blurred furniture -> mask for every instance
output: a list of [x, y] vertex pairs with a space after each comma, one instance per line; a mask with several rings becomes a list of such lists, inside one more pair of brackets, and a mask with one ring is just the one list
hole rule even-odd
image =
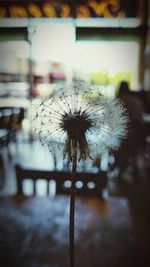
[[30, 101], [29, 100], [25, 98], [11, 97], [1, 97], [0, 100], [0, 108], [20, 108], [27, 109], [29, 106]]
[[21, 108], [12, 107], [10, 108], [0, 108], [0, 144], [2, 147], [5, 146], [7, 147], [10, 141], [12, 141], [12, 140], [16, 142], [16, 134], [19, 129], [20, 129], [22, 121], [24, 117], [24, 110]]
[[[33, 182], [33, 195], [36, 195], [36, 184], [37, 180], [42, 179], [46, 180], [47, 182], [47, 195], [49, 195], [49, 189], [50, 191], [49, 182], [52, 180], [56, 182], [56, 194], [60, 194], [65, 195], [70, 194], [71, 179], [71, 175], [69, 171], [46, 171], [35, 169], [31, 169], [23, 168], [22, 166], [16, 165], [17, 190], [17, 194], [19, 195], [23, 195], [24, 194], [23, 189], [23, 181], [26, 179], [31, 179]], [[76, 178], [76, 195], [86, 197], [94, 197], [102, 199], [103, 197], [103, 191], [106, 187], [107, 183], [107, 177], [106, 172], [101, 171], [97, 173], [82, 173], [77, 173]]]
[[29, 100], [25, 99], [15, 98], [10, 97], [8, 98], [0, 98], [0, 146], [2, 147], [4, 146], [8, 148], [8, 144], [12, 141], [16, 142], [16, 135], [17, 131], [21, 128], [22, 121], [24, 118], [24, 114], [29, 105]]
[[9, 98], [13, 97], [18, 98], [25, 98], [29, 97], [29, 88], [30, 86], [28, 82], [15, 81], [11, 81], [8, 79], [12, 79], [14, 80], [16, 78], [9, 76], [11, 75], [5, 76], [4, 74], [4, 76], [0, 74], [0, 96], [1, 98], [5, 97]]

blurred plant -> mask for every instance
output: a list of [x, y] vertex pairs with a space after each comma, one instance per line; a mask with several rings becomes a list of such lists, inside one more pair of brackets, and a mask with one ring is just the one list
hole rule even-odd
[[72, 177], [70, 207], [70, 266], [74, 267], [74, 217], [75, 195], [75, 175], [77, 166], [79, 161], [93, 160], [95, 156], [100, 155], [106, 151], [117, 149], [119, 147], [121, 139], [125, 137], [127, 130], [127, 120], [126, 112], [119, 100], [112, 98], [107, 98], [102, 95], [98, 88], [89, 86], [89, 85], [83, 83], [77, 82], [63, 88], [57, 88], [54, 93], [39, 104], [36, 110], [35, 123], [35, 132], [42, 143], [49, 147], [50, 151], [54, 149], [54, 147], [58, 148], [60, 153], [70, 161], [72, 171]]

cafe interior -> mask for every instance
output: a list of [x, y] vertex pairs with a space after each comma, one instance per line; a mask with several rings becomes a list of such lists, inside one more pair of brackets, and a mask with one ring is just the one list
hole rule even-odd
[[[21, 1], [17, 0], [7, 1], [0, 1], [0, 266], [5, 267], [128, 267], [145, 267], [150, 266], [150, 136], [150, 4], [148, 0], [77, 0]], [[117, 150], [104, 150], [104, 152], [86, 160], [81, 156], [81, 160], [76, 161], [74, 222], [69, 221], [71, 210], [70, 201], [73, 175], [72, 166], [74, 166], [72, 157], [66, 158], [60, 148], [57, 136], [50, 140], [49, 134], [53, 132], [53, 123], [48, 123], [48, 112], [43, 113], [39, 133], [44, 135], [45, 143], [35, 132], [34, 122], [37, 115], [45, 109], [35, 112], [46, 101], [53, 100], [48, 107], [49, 113], [53, 112], [53, 101], [59, 100], [54, 96], [60, 95], [61, 88], [74, 88], [72, 84], [79, 86], [79, 94], [83, 95], [82, 86], [92, 88], [92, 95], [97, 89], [105, 99], [122, 98], [119, 89], [128, 86], [129, 104], [124, 103], [127, 116], [129, 116], [129, 126], [127, 126], [127, 134]], [[74, 262], [69, 261], [71, 256], [69, 227], [72, 223], [74, 234]], [[63, 106], [61, 96], [57, 107], [57, 111], [52, 119], [57, 120]], [[49, 128], [45, 131], [42, 127], [47, 121]], [[99, 103], [98, 96], [94, 94], [95, 103]], [[80, 125], [78, 124], [79, 133], [72, 136], [80, 135]], [[109, 136], [116, 135], [114, 130]], [[132, 138], [127, 142], [130, 133]], [[134, 123], [130, 123], [132, 119], [132, 112]]]

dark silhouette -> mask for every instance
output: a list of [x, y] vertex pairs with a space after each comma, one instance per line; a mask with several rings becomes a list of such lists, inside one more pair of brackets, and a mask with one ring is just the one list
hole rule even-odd
[[128, 128], [128, 133], [127, 138], [123, 141], [121, 146], [119, 150], [115, 152], [114, 157], [115, 155], [115, 160], [114, 167], [116, 167], [120, 170], [118, 176], [120, 179], [123, 173], [127, 168], [130, 162], [132, 165], [134, 173], [134, 177], [136, 178], [138, 174], [137, 167], [137, 158], [141, 151], [143, 147], [144, 141], [144, 133], [142, 128], [143, 120], [143, 108], [141, 103], [138, 99], [134, 97], [133, 93], [131, 92], [128, 84], [126, 81], [122, 81], [121, 83], [118, 91], [117, 96], [126, 108], [129, 119]]

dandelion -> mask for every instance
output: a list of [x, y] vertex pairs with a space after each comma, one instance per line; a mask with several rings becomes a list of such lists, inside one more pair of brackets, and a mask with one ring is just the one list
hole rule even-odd
[[70, 211], [70, 266], [74, 267], [74, 216], [75, 194], [75, 175], [77, 166], [79, 161], [85, 161], [94, 159], [96, 155], [101, 155], [106, 151], [112, 151], [120, 146], [121, 140], [125, 137], [127, 130], [127, 119], [126, 112], [122, 104], [117, 99], [113, 98], [104, 97], [101, 93], [98, 88], [92, 87], [86, 84], [78, 82], [68, 86], [68, 87], [57, 89], [54, 93], [39, 104], [36, 113], [36, 121], [35, 132], [38, 136], [41, 142], [53, 150], [55, 146], [63, 156], [67, 158], [71, 164], [72, 168], [72, 183], [71, 188]]
[[[37, 109], [35, 124], [35, 132], [38, 136], [41, 142], [53, 150], [55, 143], [56, 146], [69, 161], [72, 161], [75, 145], [77, 152], [77, 160], [93, 159], [96, 154], [102, 155], [106, 151], [111, 151], [118, 148], [122, 139], [126, 133], [126, 124], [127, 120], [124, 107], [117, 99], [102, 96], [98, 89], [90, 87], [85, 89], [82, 84], [74, 84], [67, 88], [59, 89], [50, 96], [40, 103]], [[93, 94], [96, 93], [96, 96]]]

